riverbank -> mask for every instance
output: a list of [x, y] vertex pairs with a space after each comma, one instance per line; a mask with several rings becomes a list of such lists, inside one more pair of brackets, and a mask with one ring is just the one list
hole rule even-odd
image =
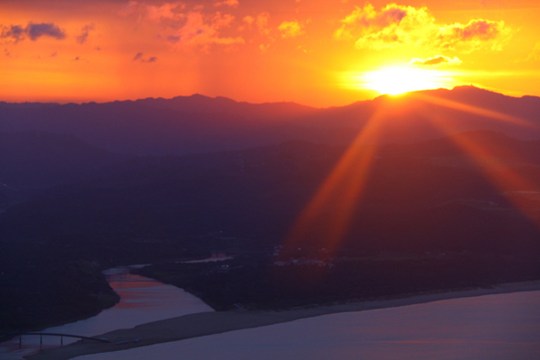
[[228, 311], [192, 314], [145, 324], [129, 329], [117, 330], [99, 336], [112, 342], [108, 344], [77, 343], [61, 348], [47, 350], [26, 358], [34, 360], [56, 360], [69, 359], [83, 355], [122, 350], [163, 343], [238, 330], [265, 326], [329, 314], [389, 308], [411, 305], [450, 299], [517, 292], [540, 290], [540, 281], [508, 283], [488, 288], [426, 293], [403, 297], [323, 306], [318, 306], [281, 311]]
[[[197, 298], [179, 288], [161, 283], [152, 279], [129, 273], [130, 266], [108, 269], [105, 273], [108, 283], [120, 300], [115, 306], [105, 310], [92, 317], [45, 329], [41, 332], [79, 335], [91, 337], [102, 333], [120, 329], [132, 328], [137, 325], [183, 315], [214, 310]], [[0, 344], [0, 359], [20, 359], [38, 351], [41, 347], [45, 348], [58, 346], [61, 341], [59, 337], [44, 337], [42, 344], [39, 336], [24, 336], [20, 344], [18, 338]], [[65, 345], [76, 340], [64, 337], [63, 344]]]
[[500, 256], [491, 254], [443, 253], [396, 255], [389, 254], [360, 257], [336, 257], [329, 261], [306, 258], [295, 258], [285, 261], [265, 253], [240, 255], [222, 262], [193, 263], [181, 263], [161, 262], [139, 269], [135, 273], [184, 289], [193, 294], [218, 311], [227, 311], [239, 309], [267, 311], [284, 310], [310, 306], [343, 303], [369, 299], [382, 299], [412, 294], [443, 292], [454, 289], [488, 288], [496, 284], [536, 280], [540, 280], [540, 269], [537, 258], [532, 256]]
[[0, 301], [0, 342], [9, 339], [10, 335], [22, 332], [37, 331], [47, 328], [92, 317], [118, 303], [119, 297], [109, 285], [100, 265], [94, 262], [80, 260], [51, 262], [46, 256], [28, 261], [20, 260], [25, 266], [16, 263], [19, 259], [10, 259], [12, 264], [3, 263], [0, 267], [0, 286], [2, 290]]

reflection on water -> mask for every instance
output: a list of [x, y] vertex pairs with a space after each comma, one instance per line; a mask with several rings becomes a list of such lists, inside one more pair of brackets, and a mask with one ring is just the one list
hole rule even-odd
[[77, 357], [76, 360], [177, 360], [180, 353], [184, 359], [263, 360], [295, 360], [299, 359], [322, 360], [332, 359], [349, 360], [365, 359], [374, 360], [408, 359], [423, 360], [525, 360], [540, 359], [540, 291], [532, 291], [447, 300], [385, 309], [328, 315], [258, 328], [249, 329], [115, 352]]
[[[90, 336], [102, 334], [116, 329], [129, 328], [145, 323], [198, 312], [214, 311], [210, 307], [194, 296], [176, 287], [163, 284], [151, 279], [129, 273], [128, 268], [116, 268], [105, 271], [105, 274], [110, 285], [120, 297], [119, 303], [91, 318], [43, 330], [42, 332], [63, 333]], [[22, 341], [22, 347], [19, 351], [19, 339], [14, 339], [10, 342], [2, 343], [0, 347], [0, 359], [19, 359], [24, 355], [34, 351], [40, 347], [40, 338], [36, 336], [23, 336]], [[59, 337], [43, 337], [43, 348], [61, 345]], [[62, 343], [67, 344], [76, 341], [76, 339], [64, 338]]]

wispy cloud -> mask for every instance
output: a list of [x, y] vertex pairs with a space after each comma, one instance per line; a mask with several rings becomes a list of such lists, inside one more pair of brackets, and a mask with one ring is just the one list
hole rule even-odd
[[80, 34], [76, 37], [76, 41], [80, 44], [83, 44], [87, 42], [90, 32], [94, 29], [94, 25], [93, 24], [89, 24], [84, 26], [83, 27]]
[[121, 15], [137, 18], [139, 22], [149, 21], [161, 28], [161, 33], [157, 36], [178, 47], [208, 47], [214, 45], [229, 45], [245, 43], [245, 39], [239, 34], [238, 27], [233, 25], [237, 18], [230, 11], [240, 4], [235, 0], [221, 0], [206, 2], [185, 1], [181, 2], [177, 1], [160, 3], [148, 4], [144, 2], [131, 0], [121, 11]]
[[278, 27], [278, 29], [280, 33], [283, 38], [290, 38], [297, 37], [303, 34], [304, 32], [303, 26], [297, 21], [282, 21]]
[[227, 35], [223, 35], [223, 30], [229, 28], [235, 19], [233, 15], [219, 12], [211, 14], [206, 14], [200, 11], [194, 11], [187, 14], [185, 23], [177, 30], [176, 34], [172, 35], [179, 39], [178, 43], [182, 45], [202, 46], [217, 45], [225, 45], [242, 44], [246, 41], [241, 36]]
[[236, 7], [239, 5], [239, 1], [237, 0], [217, 0], [214, 5], [217, 7]]
[[9, 25], [11, 26], [6, 26], [2, 28], [1, 37], [4, 39], [8, 39], [17, 42], [21, 40], [26, 36], [26, 32], [25, 28], [20, 25]]
[[262, 12], [255, 15], [248, 15], [243, 17], [242, 22], [250, 29], [255, 29], [260, 34], [266, 36], [270, 35], [271, 31], [270, 24], [270, 14], [267, 12]]
[[157, 21], [172, 20], [180, 20], [186, 17], [185, 13], [186, 5], [180, 2], [168, 2], [158, 5], [147, 5], [145, 8], [147, 17], [151, 20]]
[[146, 63], [153, 63], [157, 62], [158, 58], [155, 56], [144, 56], [146, 55], [142, 52], [137, 52], [133, 58], [133, 61], [136, 61]]

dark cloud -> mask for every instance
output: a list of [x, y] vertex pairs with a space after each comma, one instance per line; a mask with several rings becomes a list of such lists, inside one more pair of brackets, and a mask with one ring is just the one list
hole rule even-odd
[[157, 62], [158, 58], [155, 56], [145, 56], [143, 52], [137, 52], [133, 58], [133, 61], [137, 61], [145, 63], [153, 63]]
[[88, 39], [90, 32], [94, 29], [94, 25], [92, 24], [88, 24], [83, 27], [80, 34], [76, 37], [77, 42], [80, 44], [85, 44]]
[[4, 26], [0, 34], [0, 38], [7, 39], [16, 42], [18, 42], [26, 38], [28, 38], [33, 41], [35, 41], [41, 37], [51, 37], [60, 40], [66, 37], [65, 33], [60, 27], [53, 23], [29, 23], [25, 28], [21, 25], [16, 25]]
[[3, 38], [10, 39], [16, 42], [17, 42], [23, 39], [25, 35], [25, 30], [22, 26], [18, 25], [10, 25], [9, 27], [5, 27], [2, 29], [1, 36]]
[[181, 39], [181, 37], [177, 35], [170, 35], [166, 37], [167, 41], [171, 42], [172, 43], [176, 43], [180, 41]]
[[454, 65], [461, 64], [462, 61], [457, 57], [449, 57], [442, 55], [439, 55], [425, 59], [419, 58], [412, 59], [410, 63], [415, 64], [413, 65], [431, 66], [447, 64], [450, 65]]
[[29, 23], [26, 28], [26, 33], [31, 40], [34, 41], [41, 37], [46, 36], [61, 40], [65, 38], [66, 36], [65, 32], [56, 25], [52, 23], [39, 23], [35, 24], [33, 23]]

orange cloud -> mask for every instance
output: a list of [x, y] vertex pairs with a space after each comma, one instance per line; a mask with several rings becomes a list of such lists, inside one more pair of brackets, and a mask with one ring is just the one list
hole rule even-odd
[[187, 15], [185, 24], [178, 30], [177, 34], [180, 44], [207, 46], [208, 45], [223, 45], [242, 44], [246, 41], [242, 37], [238, 36], [225, 36], [220, 32], [231, 25], [235, 18], [231, 15], [218, 12], [214, 14], [210, 15], [199, 12], [190, 12]]
[[394, 48], [399, 45], [408, 46], [420, 46], [450, 50], [458, 50], [466, 52], [471, 52], [483, 48], [495, 50], [500, 50], [502, 45], [508, 38], [511, 32], [508, 26], [502, 21], [495, 21], [483, 19], [474, 19], [465, 24], [460, 23], [446, 24], [439, 24], [427, 7], [418, 7], [390, 4], [379, 10], [375, 9], [373, 5], [368, 4], [363, 7], [357, 7], [347, 16], [341, 20], [341, 26], [333, 33], [336, 39], [354, 39], [356, 48], [364, 48], [379, 49]]
[[269, 35], [271, 31], [269, 24], [270, 18], [270, 14], [266, 12], [262, 12], [254, 16], [249, 15], [245, 16], [242, 20], [248, 27], [255, 27], [261, 35]]
[[269, 50], [272, 43], [276, 41], [276, 36], [272, 34], [274, 30], [270, 25], [270, 14], [267, 12], [262, 12], [256, 15], [248, 15], [243, 17], [242, 21], [244, 25], [240, 29], [246, 32], [252, 36], [257, 34], [253, 34], [253, 31], [259, 35], [259, 38], [253, 42], [258, 44], [258, 48], [261, 52], [265, 52]]
[[234, 15], [224, 11], [216, 11], [215, 7], [234, 7], [238, 5], [238, 0], [223, 0], [207, 4], [195, 2], [181, 2], [177, 1], [151, 4], [139, 1], [131, 1], [121, 9], [120, 14], [126, 17], [135, 18], [140, 22], [147, 20], [162, 27], [161, 32], [158, 37], [174, 44], [179, 47], [201, 47], [205, 48], [211, 45], [229, 45], [246, 43], [244, 38], [234, 33], [232, 26], [236, 19]]
[[468, 47], [479, 48], [485, 45], [494, 50], [501, 50], [503, 44], [510, 33], [510, 30], [503, 21], [494, 21], [482, 19], [474, 19], [465, 24], [457, 23], [440, 27], [437, 39], [440, 40], [436, 43], [443, 48], [456, 48], [463, 44]]
[[148, 18], [155, 21], [172, 20], [178, 20], [184, 18], [183, 10], [185, 9], [185, 5], [182, 3], [164, 3], [160, 5], [150, 5], [146, 6], [146, 14]]
[[222, 6], [231, 7], [236, 7], [239, 5], [239, 1], [237, 0], [218, 0], [215, 4], [216, 7], [224, 7]]
[[278, 30], [280, 31], [282, 37], [285, 38], [291, 38], [299, 36], [303, 34], [304, 32], [303, 27], [299, 22], [295, 21], [284, 21], [278, 26]]

